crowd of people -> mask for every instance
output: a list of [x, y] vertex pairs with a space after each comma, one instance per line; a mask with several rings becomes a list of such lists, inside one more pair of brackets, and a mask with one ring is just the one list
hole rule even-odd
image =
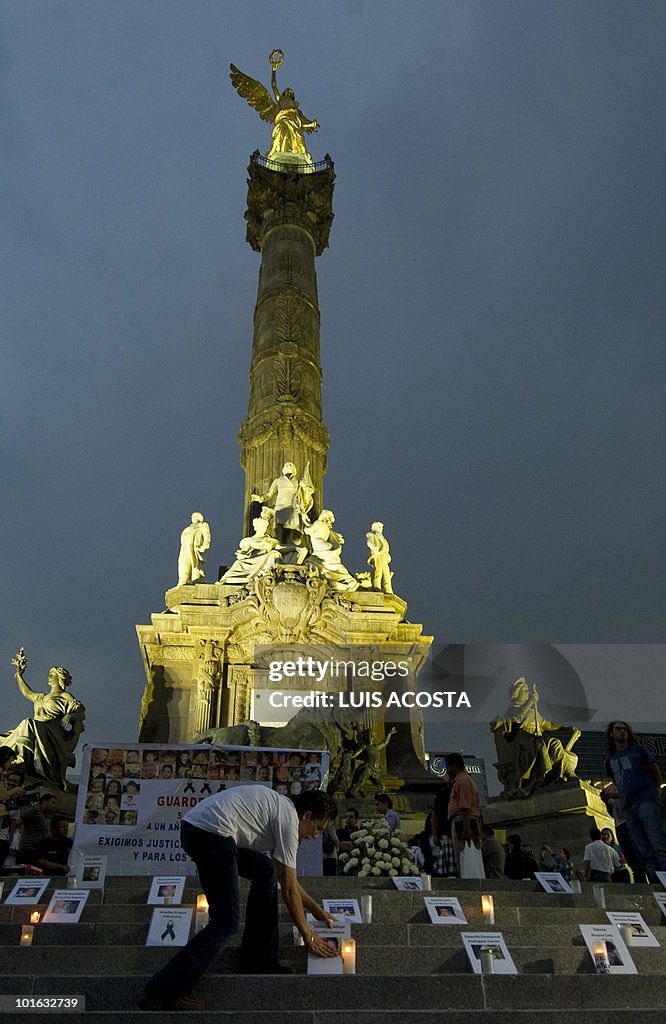
[[[284, 972], [277, 958], [277, 886], [295, 925], [314, 954], [332, 956], [328, 943], [309, 926], [306, 913], [329, 925], [334, 922], [296, 879], [296, 851], [300, 841], [322, 836], [324, 874], [337, 874], [339, 854], [351, 852], [360, 823], [359, 809], [348, 806], [338, 828], [336, 803], [318, 788], [286, 793], [263, 783], [260, 775], [244, 784], [204, 797], [181, 821], [181, 846], [195, 863], [209, 904], [209, 923], [148, 983], [141, 1002], [142, 1009], [200, 1009], [191, 986], [239, 927], [238, 876], [251, 879], [241, 950], [242, 968], [250, 973]], [[657, 881], [657, 872], [666, 871], [666, 845], [660, 797], [661, 777], [654, 757], [637, 740], [628, 724], [618, 720], [608, 725], [605, 773], [610, 782], [601, 793], [615, 827], [593, 828], [577, 869], [569, 849], [543, 843], [538, 858], [517, 832], [500, 842], [492, 826], [483, 822], [480, 795], [460, 753], [446, 754], [447, 781], [439, 787], [420, 833], [414, 837], [412, 852], [415, 863], [433, 877], [467, 876], [468, 851], [477, 851], [476, 861], [486, 879], [527, 879], [540, 871], [557, 872], [567, 881], [577, 879], [593, 882]], [[66, 876], [71, 848], [67, 820], [56, 813], [57, 797], [48, 791], [30, 795], [13, 749], [0, 746], [0, 863], [35, 864], [46, 874]], [[380, 792], [375, 797], [375, 813], [392, 835], [400, 830], [400, 818], [388, 793]], [[119, 781], [106, 780], [105, 800], [122, 800]], [[87, 800], [97, 799], [92, 780]]]

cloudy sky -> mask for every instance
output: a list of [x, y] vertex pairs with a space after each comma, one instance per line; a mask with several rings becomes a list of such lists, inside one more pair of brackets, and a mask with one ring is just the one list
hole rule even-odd
[[244, 417], [259, 257], [244, 243], [245, 170], [250, 152], [270, 146], [270, 128], [232, 91], [229, 62], [269, 84], [268, 53], [278, 45], [286, 54], [278, 82], [294, 87], [305, 113], [322, 124], [310, 147], [315, 159], [332, 154], [337, 175], [330, 249], [318, 259], [325, 417], [333, 439], [324, 496], [347, 540], [345, 560], [352, 572], [366, 568], [365, 531], [379, 517], [392, 544], [396, 589], [409, 603], [408, 615], [444, 643], [658, 644], [664, 637], [665, 478], [664, 215], [664, 5], [653, 1], [448, 0], [239, 3], [220, 0], [5, 0], [0, 11], [1, 211], [2, 528], [1, 661], [5, 728], [24, 717], [28, 706], [16, 691], [9, 661], [20, 643], [28, 648], [30, 682], [43, 689], [48, 666], [63, 663], [74, 675], [73, 691], [88, 707], [88, 739], [134, 740], [144, 679], [134, 627], [164, 607], [163, 592], [175, 583], [180, 532], [195, 509], [205, 512], [214, 536], [208, 565], [228, 564], [242, 529], [242, 478], [235, 435]]

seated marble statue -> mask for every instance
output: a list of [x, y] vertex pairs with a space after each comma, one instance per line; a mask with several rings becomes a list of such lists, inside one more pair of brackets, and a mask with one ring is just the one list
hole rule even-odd
[[51, 667], [48, 678], [49, 692], [45, 693], [33, 691], [25, 682], [24, 673], [28, 661], [22, 647], [12, 661], [15, 668], [15, 676], [21, 694], [34, 704], [34, 717], [25, 719], [10, 732], [0, 738], [1, 743], [15, 750], [18, 760], [27, 774], [43, 778], [62, 789], [70, 789], [66, 779], [66, 769], [75, 765], [74, 750], [84, 729], [85, 707], [65, 690], [71, 685], [71, 676], [65, 668]]
[[[498, 758], [497, 768], [499, 780], [503, 783], [505, 796], [511, 798], [528, 796], [538, 787], [565, 782], [574, 777], [579, 756], [570, 749], [582, 733], [573, 726], [567, 727], [544, 719], [538, 710], [539, 693], [533, 684], [531, 696], [525, 679], [521, 676], [511, 687], [509, 692], [510, 702], [505, 713], [492, 721], [489, 726], [494, 734]], [[570, 727], [572, 734], [565, 748], [558, 737], [545, 737], [542, 733], [561, 730]]]
[[203, 516], [200, 512], [193, 512], [191, 518], [191, 522], [181, 533], [178, 563], [178, 586], [196, 582], [204, 577], [205, 552], [209, 549], [211, 541], [210, 529]]
[[264, 574], [274, 567], [280, 556], [278, 548], [278, 541], [270, 535], [274, 515], [270, 508], [264, 507], [260, 515], [253, 520], [254, 535], [241, 539], [236, 555], [236, 560], [218, 582], [238, 585], [246, 584], [256, 577]]
[[336, 591], [353, 591], [359, 589], [359, 582], [352, 577], [341, 561], [341, 550], [345, 539], [331, 528], [336, 518], [330, 510], [323, 510], [313, 524], [304, 527], [304, 532], [310, 537], [312, 552], [307, 558], [307, 562], [316, 565], [320, 570], [322, 574], [333, 586]]

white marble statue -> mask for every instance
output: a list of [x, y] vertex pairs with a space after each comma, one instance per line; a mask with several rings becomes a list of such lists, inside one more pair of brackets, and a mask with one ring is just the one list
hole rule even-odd
[[51, 667], [48, 678], [49, 691], [45, 693], [32, 690], [25, 681], [24, 677], [27, 661], [24, 649], [20, 648], [12, 662], [15, 667], [15, 676], [20, 692], [34, 707], [33, 717], [24, 719], [11, 732], [0, 737], [1, 745], [13, 748], [21, 765], [28, 774], [41, 777], [60, 788], [68, 789], [70, 785], [66, 781], [66, 769], [75, 765], [74, 750], [84, 729], [85, 708], [79, 701], [66, 691], [71, 684], [71, 675], [65, 668]]
[[371, 526], [371, 531], [366, 534], [366, 540], [370, 553], [368, 563], [372, 569], [372, 588], [391, 594], [393, 593], [392, 582], [393, 573], [389, 569], [389, 564], [391, 560], [389, 544], [383, 533], [383, 522], [374, 522]]
[[305, 527], [305, 533], [310, 537], [312, 552], [307, 561], [314, 564], [320, 569], [323, 576], [332, 583], [335, 590], [342, 591], [353, 591], [359, 589], [359, 582], [352, 577], [341, 561], [341, 551], [345, 539], [331, 528], [336, 518], [330, 510], [323, 510], [315, 522]]
[[312, 507], [314, 490], [307, 464], [299, 481], [297, 467], [289, 461], [283, 466], [281, 475], [273, 480], [268, 491], [263, 495], [252, 493], [251, 499], [265, 504], [274, 510], [275, 518], [275, 536], [281, 548], [283, 561], [301, 564], [307, 555], [307, 547], [304, 536], [304, 528], [309, 524], [308, 513]]
[[200, 512], [193, 512], [191, 518], [191, 523], [182, 531], [180, 540], [181, 544], [178, 562], [178, 586], [190, 583], [195, 583], [204, 577], [205, 552], [209, 549], [211, 541], [210, 529], [203, 516]]
[[236, 555], [236, 560], [223, 576], [219, 582], [239, 585], [248, 583], [252, 579], [265, 573], [272, 569], [280, 557], [277, 540], [271, 534], [274, 514], [271, 508], [264, 506], [260, 515], [253, 520], [254, 535], [241, 539]]

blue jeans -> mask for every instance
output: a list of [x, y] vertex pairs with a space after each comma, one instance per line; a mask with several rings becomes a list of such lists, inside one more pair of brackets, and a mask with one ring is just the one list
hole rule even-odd
[[654, 800], [645, 800], [624, 810], [625, 821], [635, 850], [643, 864], [650, 881], [657, 881], [655, 871], [666, 871], [666, 836], [663, 831], [661, 806]]
[[181, 846], [196, 864], [201, 885], [209, 903], [209, 923], [188, 942], [166, 965], [149, 980], [146, 988], [149, 993], [167, 994], [177, 997], [189, 993], [223, 947], [240, 928], [239, 875], [250, 880], [251, 884], [246, 909], [246, 920], [241, 947], [241, 964], [245, 967], [259, 967], [276, 962], [278, 954], [277, 878], [273, 863], [269, 856], [246, 849], [238, 849], [233, 839], [205, 831], [183, 821], [181, 825]]

